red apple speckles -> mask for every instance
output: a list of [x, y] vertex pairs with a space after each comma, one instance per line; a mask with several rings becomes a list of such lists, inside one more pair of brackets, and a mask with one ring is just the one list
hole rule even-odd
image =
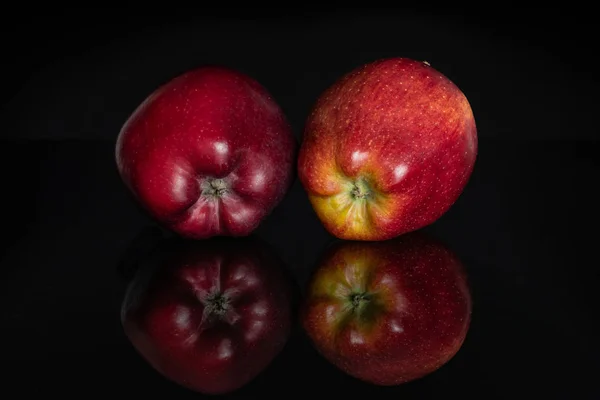
[[299, 177], [319, 218], [330, 233], [342, 239], [355, 240], [386, 240], [431, 224], [442, 216], [458, 198], [469, 180], [475, 162], [477, 150], [477, 133], [473, 114], [465, 95], [447, 78], [426, 63], [403, 58], [393, 58], [373, 62], [355, 70], [341, 78], [320, 97], [307, 121], [298, 161]]
[[435, 371], [450, 360], [462, 346], [470, 324], [471, 300], [462, 264], [447, 248], [416, 231], [392, 240], [380, 242], [342, 242], [328, 249], [311, 280], [302, 310], [302, 325], [319, 352], [329, 361], [348, 374], [365, 381], [380, 385], [396, 385], [417, 379]]
[[245, 236], [252, 232], [282, 199], [292, 183], [297, 144], [282, 111], [262, 86], [252, 79], [238, 72], [219, 67], [203, 67], [188, 72], [172, 80], [155, 91], [137, 108], [124, 125], [117, 140], [116, 155], [118, 169], [126, 185], [153, 217], [165, 226], [185, 237], [198, 239], [221, 235]]

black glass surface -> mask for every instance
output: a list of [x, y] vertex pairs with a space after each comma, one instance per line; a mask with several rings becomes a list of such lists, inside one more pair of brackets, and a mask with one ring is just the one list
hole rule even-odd
[[[598, 145], [590, 112], [598, 86], [597, 79], [585, 79], [573, 73], [574, 63], [562, 59], [554, 52], [516, 40], [499, 43], [483, 28], [471, 31], [463, 24], [444, 38], [442, 29], [413, 41], [376, 40], [376, 34], [329, 51], [322, 38], [335, 42], [337, 27], [354, 37], [347, 20], [329, 16], [318, 27], [293, 19], [292, 27], [272, 21], [250, 31], [250, 38], [240, 39], [243, 29], [227, 32], [203, 49], [204, 27], [146, 28], [129, 39], [125, 34], [84, 49], [70, 47], [71, 57], [56, 56], [38, 69], [28, 69], [17, 89], [7, 93], [2, 116], [7, 128], [0, 143], [0, 164], [3, 238], [0, 248], [0, 330], [3, 391], [25, 394], [90, 396], [96, 394], [197, 398], [203, 396], [167, 380], [140, 357], [123, 331], [119, 313], [127, 287], [139, 266], [137, 261], [171, 234], [156, 225], [133, 201], [116, 172], [113, 143], [124, 119], [155, 85], [188, 68], [204, 62], [221, 62], [247, 70], [269, 87], [289, 116], [299, 141], [304, 117], [316, 96], [344, 72], [361, 63], [383, 56], [402, 55], [429, 58], [462, 87], [472, 103], [480, 134], [479, 156], [471, 179], [459, 200], [443, 217], [423, 231], [447, 245], [465, 265], [473, 302], [472, 322], [462, 348], [448, 364], [424, 378], [397, 387], [379, 387], [349, 377], [318, 355], [296, 320], [285, 348], [258, 377], [226, 398], [310, 396], [381, 398], [596, 398], [600, 395], [596, 381], [600, 355], [597, 339], [598, 194], [593, 190], [599, 181]], [[316, 217], [297, 179], [287, 196], [254, 233], [282, 262], [297, 289], [294, 307], [301, 301], [309, 278], [325, 248], [338, 240], [329, 235]], [[529, 48], [548, 71], [521, 57]], [[250, 21], [227, 22], [228, 26], [254, 26]], [[418, 21], [395, 15], [415, 28]], [[374, 18], [368, 22], [371, 32], [378, 24]], [[252, 51], [247, 47], [254, 39], [259, 43]], [[305, 46], [300, 56], [293, 44]], [[281, 28], [283, 37], [271, 33]], [[222, 26], [212, 21], [211, 30]], [[305, 28], [312, 36], [302, 36]]]

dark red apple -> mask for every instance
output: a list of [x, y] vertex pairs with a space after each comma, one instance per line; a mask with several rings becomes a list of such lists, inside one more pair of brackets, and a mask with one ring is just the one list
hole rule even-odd
[[139, 105], [123, 126], [116, 143], [116, 158], [119, 174], [139, 202], [162, 225], [185, 237], [192, 238], [206, 238], [214, 236], [245, 236], [252, 232], [282, 199], [293, 181], [297, 143], [281, 109], [264, 87], [251, 78], [237, 71], [221, 67], [201, 67], [183, 74], [160, 87]]
[[277, 258], [263, 242], [247, 239], [216, 238], [203, 241], [186, 241], [167, 246], [159, 252], [150, 254], [137, 272], [129, 287], [123, 303], [121, 316], [124, 330], [133, 345], [149, 364], [168, 379], [197, 392], [212, 394], [231, 392], [247, 384], [269, 365], [283, 348], [288, 338], [292, 320], [290, 282]]
[[392, 240], [380, 242], [342, 242], [329, 249], [312, 277], [302, 309], [302, 325], [317, 350], [328, 360], [349, 375], [377, 385], [398, 385], [424, 376], [437, 370], [454, 356], [463, 344], [470, 323], [471, 300], [463, 267], [455, 255], [442, 245], [432, 239], [415, 232]]
[[441, 217], [455, 202], [463, 191], [473, 170], [477, 151], [477, 135], [474, 117], [469, 103], [461, 90], [444, 75], [426, 63], [404, 58], [391, 58], [367, 64], [347, 74], [322, 94], [307, 121], [298, 161], [299, 178], [308, 194], [313, 208], [327, 230], [338, 238], [350, 240], [386, 240], [431, 224]]

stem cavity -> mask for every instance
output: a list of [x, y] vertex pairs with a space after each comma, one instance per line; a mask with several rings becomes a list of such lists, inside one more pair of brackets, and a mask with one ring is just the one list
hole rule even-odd
[[356, 200], [361, 200], [369, 198], [371, 195], [371, 190], [369, 186], [365, 181], [361, 180], [356, 180], [358, 181], [354, 182], [352, 188], [350, 192], [351, 197]]
[[222, 197], [226, 193], [228, 189], [226, 184], [223, 179], [213, 178], [208, 178], [202, 182], [201, 186], [202, 190], [202, 195], [206, 196], [215, 197]]
[[204, 301], [206, 310], [209, 314], [217, 316], [222, 316], [228, 311], [230, 307], [229, 303], [229, 299], [224, 295], [220, 293], [215, 293], [208, 296]]
[[370, 296], [366, 293], [354, 293], [350, 295], [350, 301], [352, 308], [353, 311], [358, 309], [364, 304], [368, 303], [370, 300]]

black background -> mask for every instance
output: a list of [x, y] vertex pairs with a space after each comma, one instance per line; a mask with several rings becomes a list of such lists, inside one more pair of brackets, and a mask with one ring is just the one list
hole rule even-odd
[[[402, 56], [425, 60], [456, 83], [469, 98], [477, 121], [480, 144], [479, 156], [472, 179], [454, 208], [426, 230], [443, 241], [459, 255], [467, 267], [474, 300], [473, 322], [463, 348], [451, 362], [427, 378], [394, 388], [378, 388], [347, 377], [318, 356], [297, 328], [281, 356], [258, 379], [232, 395], [239, 398], [291, 393], [310, 396], [322, 391], [350, 395], [426, 397], [455, 395], [491, 398], [597, 398], [600, 393], [594, 380], [599, 369], [597, 283], [598, 172], [598, 94], [600, 89], [592, 11], [584, 10], [506, 8], [428, 10], [340, 10], [235, 8], [226, 8], [144, 16], [128, 11], [71, 10], [55, 15], [4, 14], [2, 24], [2, 71], [0, 154], [3, 238], [0, 250], [2, 285], [0, 290], [3, 390], [15, 389], [23, 393], [89, 394], [93, 393], [158, 394], [191, 398], [197, 395], [166, 380], [144, 363], [123, 335], [119, 320], [119, 308], [126, 282], [117, 269], [133, 241], [154, 224], [132, 201], [118, 177], [114, 161], [114, 141], [123, 122], [138, 104], [159, 85], [190, 68], [207, 63], [227, 65], [249, 74], [266, 86], [285, 111], [299, 140], [307, 113], [319, 94], [345, 72], [381, 57]], [[255, 233], [270, 243], [302, 288], [324, 247], [333, 240], [317, 220], [298, 181], [287, 197]]]

